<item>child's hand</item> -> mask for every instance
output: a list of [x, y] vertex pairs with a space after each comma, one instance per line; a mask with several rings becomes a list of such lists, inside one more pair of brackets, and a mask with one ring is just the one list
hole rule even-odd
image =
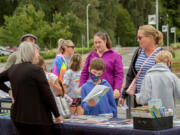
[[96, 104], [96, 103], [92, 98], [88, 103], [89, 106], [95, 106]]
[[120, 93], [118, 89], [116, 89], [113, 91], [114, 99], [115, 99], [120, 97]]

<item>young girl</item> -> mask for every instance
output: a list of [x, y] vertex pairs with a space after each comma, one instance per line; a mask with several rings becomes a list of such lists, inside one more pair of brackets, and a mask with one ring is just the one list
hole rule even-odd
[[70, 61], [70, 65], [68, 70], [66, 72], [63, 79], [63, 84], [65, 91], [69, 97], [70, 96], [73, 100], [73, 102], [70, 106], [70, 111], [71, 115], [78, 114], [76, 115], [81, 115], [83, 114], [83, 110], [81, 106], [81, 99], [78, 93], [78, 89], [79, 83], [81, 72], [82, 62], [82, 58], [80, 54], [74, 54], [71, 59]]
[[60, 98], [59, 96], [64, 97], [64, 90], [62, 85], [60, 81], [59, 83], [58, 77], [52, 73], [47, 72], [46, 68], [45, 63], [42, 57], [40, 57], [39, 60], [40, 61], [36, 64], [42, 67], [45, 73], [50, 86], [52, 92], [55, 98], [55, 99], [59, 112], [62, 116], [66, 116], [69, 115], [70, 111], [69, 113], [69, 109], [64, 98]]

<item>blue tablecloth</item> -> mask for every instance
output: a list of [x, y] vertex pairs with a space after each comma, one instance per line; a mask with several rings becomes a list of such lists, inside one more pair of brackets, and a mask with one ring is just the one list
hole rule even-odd
[[[180, 135], [180, 127], [176, 127], [169, 129], [157, 131], [139, 130], [131, 128], [110, 128], [94, 125], [93, 124], [77, 123], [65, 122], [61, 125], [55, 125], [55, 135]], [[11, 120], [10, 119], [6, 119], [0, 118], [0, 135], [16, 135], [15, 128]]]
[[180, 135], [180, 127], [176, 127], [169, 129], [156, 131], [144, 130], [139, 130], [131, 128], [109, 128], [100, 126], [92, 125], [93, 124], [76, 123], [64, 122], [61, 126], [57, 125], [55, 126], [56, 132], [57, 135]]

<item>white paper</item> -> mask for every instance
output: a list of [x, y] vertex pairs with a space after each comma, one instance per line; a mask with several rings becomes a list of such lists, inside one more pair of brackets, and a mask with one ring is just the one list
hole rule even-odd
[[110, 88], [106, 86], [102, 85], [96, 85], [88, 95], [84, 98], [83, 102], [89, 102], [89, 100], [94, 99], [94, 100], [96, 103], [97, 104], [104, 95], [108, 92]]

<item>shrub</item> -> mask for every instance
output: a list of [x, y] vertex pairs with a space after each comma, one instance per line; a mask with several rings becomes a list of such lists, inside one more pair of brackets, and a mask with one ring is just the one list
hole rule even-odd
[[0, 62], [6, 62], [8, 58], [8, 56], [1, 56], [0, 58]]

